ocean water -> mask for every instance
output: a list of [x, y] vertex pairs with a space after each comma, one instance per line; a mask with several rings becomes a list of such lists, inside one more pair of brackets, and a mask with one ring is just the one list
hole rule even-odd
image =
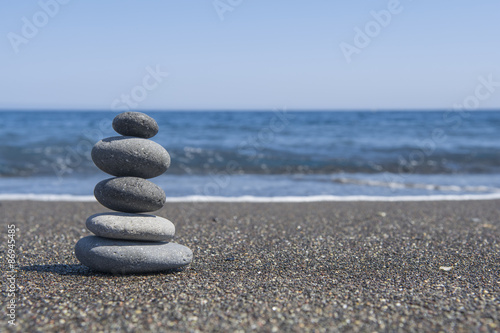
[[[179, 199], [260, 200], [397, 200], [500, 198], [500, 112], [459, 111], [411, 112], [291, 112], [278, 110], [266, 112], [146, 112], [159, 123], [160, 133], [151, 139], [166, 147], [172, 158], [172, 164], [167, 173], [151, 180], [164, 189], [170, 201]], [[94, 165], [90, 157], [91, 148], [99, 139], [117, 135], [110, 126], [115, 112], [3, 111], [0, 115], [0, 199], [19, 198], [75, 198], [91, 200], [95, 183], [109, 177]]]

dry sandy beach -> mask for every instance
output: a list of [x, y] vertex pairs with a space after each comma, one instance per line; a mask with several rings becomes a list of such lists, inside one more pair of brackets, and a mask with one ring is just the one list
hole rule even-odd
[[[327, 332], [435, 331], [458, 332], [500, 331], [500, 201], [453, 202], [347, 202], [297, 203], [169, 203], [156, 214], [171, 220], [177, 226], [176, 241], [191, 248], [195, 256], [192, 264], [182, 271], [149, 275], [113, 276], [94, 272], [79, 264], [72, 250], [78, 239], [86, 235], [85, 220], [89, 215], [106, 210], [97, 203], [6, 201], [0, 203], [3, 234], [1, 251], [2, 283], [2, 330], [23, 332], [150, 331], [212, 332], [219, 331], [300, 332], [304, 331]], [[18, 228], [15, 235], [18, 268], [16, 279], [16, 326], [8, 326], [7, 305], [11, 298], [7, 292], [7, 244], [8, 226], [13, 224]]]

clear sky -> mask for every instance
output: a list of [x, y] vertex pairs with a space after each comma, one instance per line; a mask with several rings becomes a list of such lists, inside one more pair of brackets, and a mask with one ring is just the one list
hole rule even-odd
[[447, 109], [458, 103], [469, 103], [469, 107], [483, 109], [500, 108], [500, 1], [496, 0], [412, 0], [362, 0], [358, 1], [308, 0], [198, 0], [190, 1], [60, 0], [20, 1], [0, 0], [0, 109], [90, 109], [107, 110], [132, 109], [136, 110], [221, 109], [368, 109]]

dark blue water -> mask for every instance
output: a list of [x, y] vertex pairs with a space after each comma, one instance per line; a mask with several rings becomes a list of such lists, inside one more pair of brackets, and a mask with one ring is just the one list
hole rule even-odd
[[[307, 195], [405, 195], [495, 193], [500, 186], [500, 112], [284, 112], [148, 112], [160, 125], [160, 133], [152, 139], [165, 147], [172, 156], [172, 165], [165, 175], [153, 180], [166, 188], [166, 192], [171, 196], [199, 194], [231, 196], [250, 195], [260, 196]], [[0, 193], [45, 193], [91, 195], [94, 181], [108, 177], [95, 167], [90, 158], [90, 149], [100, 139], [116, 135], [111, 126], [114, 112], [18, 112], [0, 112]]]

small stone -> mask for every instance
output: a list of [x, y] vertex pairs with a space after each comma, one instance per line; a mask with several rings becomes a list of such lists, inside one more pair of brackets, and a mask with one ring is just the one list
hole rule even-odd
[[158, 132], [159, 128], [157, 123], [154, 119], [147, 115], [143, 113], [139, 112], [125, 112], [116, 116], [113, 121], [112, 124], [113, 129], [118, 133], [125, 136], [130, 136], [143, 138], [147, 139], [155, 136]]
[[95, 235], [108, 238], [128, 240], [151, 241], [169, 241], [175, 236], [175, 227], [172, 222], [164, 218], [153, 215], [145, 214], [117, 213], [106, 213], [96, 214], [89, 217], [86, 222], [87, 229], [95, 234]]
[[445, 271], [449, 271], [453, 269], [453, 266], [440, 266], [439, 269]]
[[179, 268], [189, 264], [192, 260], [193, 254], [189, 248], [175, 243], [147, 242], [120, 240], [109, 239], [96, 236], [88, 236], [79, 240], [75, 247], [75, 254], [78, 260], [84, 265], [89, 267], [94, 270], [107, 273], [119, 274], [146, 273], [159, 272]]
[[114, 176], [121, 177], [129, 176], [133, 177], [150, 178], [156, 177], [164, 173], [170, 165], [170, 157], [167, 151], [162, 146], [155, 142], [150, 140], [139, 138], [123, 136], [117, 136], [104, 139], [96, 143], [91, 152], [92, 159], [97, 167], [103, 171]]
[[104, 180], [100, 182], [95, 186], [94, 195], [98, 202], [104, 206], [112, 210], [129, 213], [151, 212], [162, 208], [166, 201], [166, 196], [164, 191], [155, 184], [145, 179], [134, 177], [117, 177]]

